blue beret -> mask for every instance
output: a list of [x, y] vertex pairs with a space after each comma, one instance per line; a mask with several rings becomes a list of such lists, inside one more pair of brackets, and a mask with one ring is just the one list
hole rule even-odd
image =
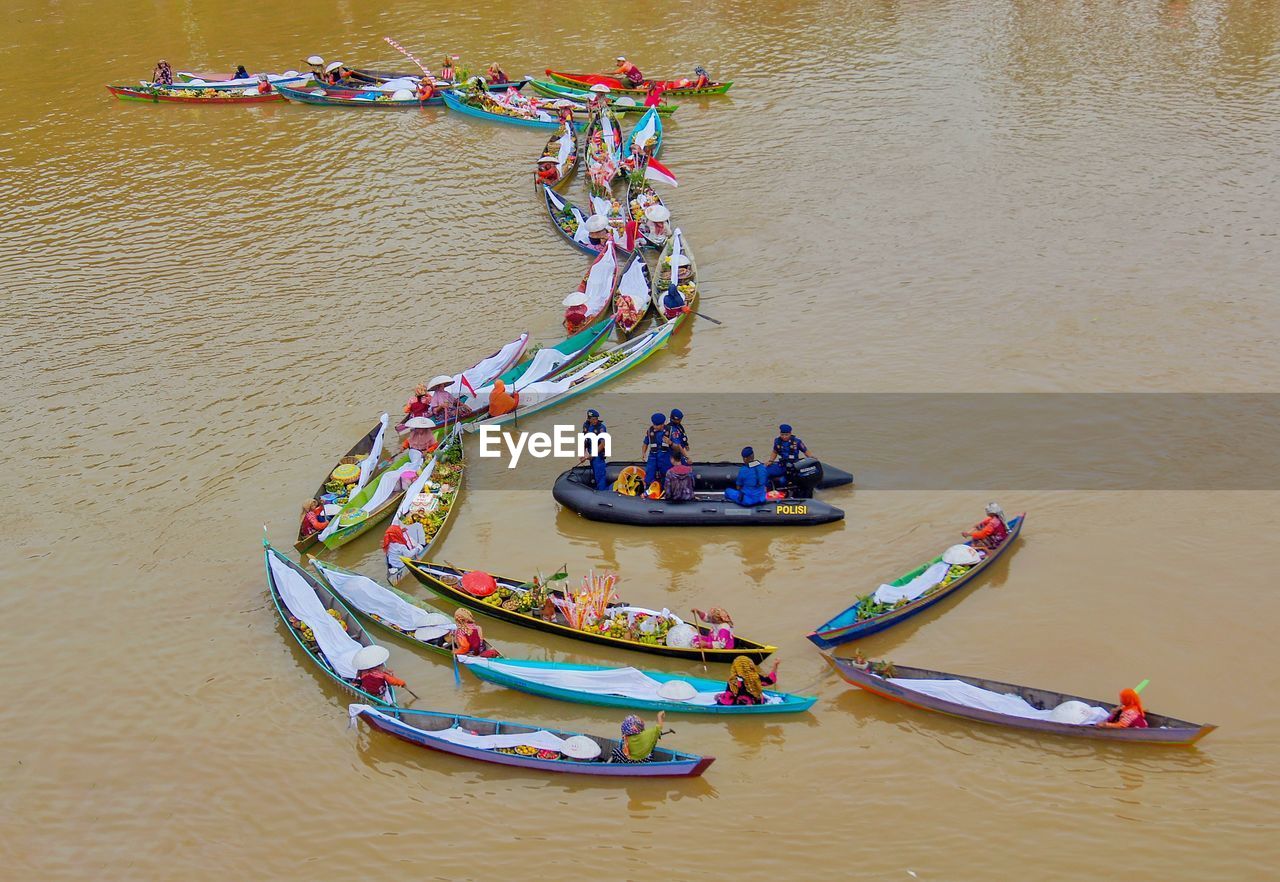
[[665, 416], [661, 413], [654, 413], [651, 417], [651, 422], [654, 426], [663, 425], [666, 421]]
[[792, 432], [792, 427], [788, 424], [780, 424], [779, 429], [780, 433], [788, 434]]
[[678, 409], [672, 409], [670, 413], [671, 419], [682, 419], [683, 415], [682, 411]]
[[748, 446], [743, 448], [740, 455], [744, 458], [753, 457], [754, 455], [754, 451], [752, 447]]
[[598, 411], [594, 409], [588, 409], [586, 416], [591, 417], [599, 418], [600, 415]]

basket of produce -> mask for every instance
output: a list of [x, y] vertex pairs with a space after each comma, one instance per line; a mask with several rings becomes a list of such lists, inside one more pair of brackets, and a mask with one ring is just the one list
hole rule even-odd
[[349, 485], [357, 482], [360, 476], [360, 468], [358, 464], [352, 463], [342, 463], [335, 468], [330, 476], [336, 481], [345, 485]]

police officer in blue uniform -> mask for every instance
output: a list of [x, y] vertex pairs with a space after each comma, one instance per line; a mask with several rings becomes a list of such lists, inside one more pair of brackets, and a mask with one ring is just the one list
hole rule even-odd
[[734, 488], [725, 489], [724, 495], [726, 500], [742, 506], [752, 506], [761, 504], [767, 501], [768, 467], [754, 459], [753, 447], [744, 447], [741, 452], [744, 465], [739, 469]]
[[[596, 455], [579, 460], [580, 464], [590, 457], [596, 490], [601, 492], [609, 488], [606, 477], [606, 459], [603, 453], [603, 442], [596, 447]], [[608, 428], [601, 419], [598, 411], [594, 409], [589, 409], [581, 430], [581, 435], [608, 435]]]
[[772, 453], [767, 464], [769, 478], [779, 486], [786, 486], [788, 472], [794, 469], [795, 463], [810, 454], [806, 445], [799, 437], [792, 434], [792, 427], [788, 424], [780, 424], [779, 435], [774, 439]]
[[678, 409], [671, 409], [667, 430], [672, 446], [680, 448], [687, 456], [689, 448], [688, 433], [682, 423], [683, 415], [682, 411]]
[[654, 413], [651, 417], [651, 425], [644, 437], [642, 452], [642, 458], [646, 460], [645, 482], [646, 488], [655, 481], [661, 481], [671, 465], [671, 439], [664, 413]]

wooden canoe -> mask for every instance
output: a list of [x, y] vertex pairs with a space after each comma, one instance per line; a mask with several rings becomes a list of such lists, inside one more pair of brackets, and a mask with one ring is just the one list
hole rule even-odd
[[[969, 585], [1008, 550], [1019, 536], [1025, 520], [1025, 512], [1008, 520], [1008, 535], [1004, 542], [980, 562], [969, 569], [964, 575], [947, 585], [934, 588], [912, 601], [868, 617], [862, 615], [863, 605], [870, 596], [865, 596], [806, 636], [816, 645], [825, 649], [881, 631], [908, 619]], [[939, 555], [888, 584], [896, 586], [907, 584], [941, 559]]]
[[[420, 639], [414, 632], [405, 630], [384, 620], [378, 615], [363, 607], [361, 601], [341, 589], [342, 577], [353, 577], [367, 580], [373, 589], [388, 592], [406, 603], [430, 613], [440, 614], [438, 610], [423, 601], [392, 586], [383, 586], [367, 576], [312, 558], [310, 562], [324, 586], [340, 598], [361, 617], [406, 643], [447, 658], [452, 656], [451, 631], [435, 639]], [[483, 649], [493, 649], [486, 639]]]
[[[326, 493], [326, 486], [330, 481], [333, 470], [351, 458], [365, 459], [373, 452], [376, 443], [380, 455], [387, 425], [389, 421], [389, 415], [384, 413], [378, 423], [337, 461], [312, 497], [318, 500]], [[301, 554], [318, 543], [318, 533], [303, 534], [303, 523], [300, 523], [297, 540], [294, 547]], [[370, 480], [381, 473], [375, 468], [370, 476]]]
[[619, 339], [624, 340], [630, 337], [648, 313], [652, 304], [651, 290], [652, 286], [651, 277], [646, 261], [641, 254], [636, 253], [627, 267], [619, 277], [613, 296], [613, 305], [615, 329]]
[[854, 664], [852, 660], [824, 654], [823, 658], [849, 683], [881, 697], [913, 707], [980, 722], [1037, 732], [1121, 742], [1172, 745], [1191, 745], [1213, 731], [1217, 726], [1195, 723], [1147, 712], [1148, 728], [1112, 728], [1093, 725], [1075, 725], [1011, 715], [961, 704], [910, 688], [909, 680], [957, 680], [985, 690], [1019, 697], [1038, 710], [1049, 710], [1067, 701], [1077, 701], [1093, 706], [1110, 707], [1112, 703], [998, 681], [894, 664], [892, 681]]
[[378, 485], [383, 480], [391, 480], [391, 475], [398, 474], [411, 465], [411, 454], [406, 450], [400, 453], [376, 480], [372, 480], [358, 493], [353, 495], [334, 518], [326, 529], [329, 535], [317, 534], [317, 540], [329, 550], [333, 550], [346, 544], [371, 529], [395, 511], [404, 495], [404, 491], [398, 489], [385, 496], [371, 508], [365, 507], [377, 498]]
[[573, 312], [578, 308], [573, 306], [566, 307], [563, 323], [567, 333], [574, 334], [594, 324], [608, 312], [619, 277], [620, 262], [614, 244], [610, 241], [591, 263], [574, 292], [587, 298], [584, 314]]
[[276, 86], [277, 90], [283, 97], [292, 102], [318, 106], [324, 106], [387, 109], [417, 108], [444, 105], [438, 93], [425, 101], [421, 100], [416, 97], [408, 99], [393, 99], [389, 93], [308, 84], [300, 88], [285, 86]]
[[491, 416], [462, 424], [465, 431], [476, 432], [486, 425], [504, 425], [554, 407], [593, 390], [643, 363], [654, 354], [666, 346], [675, 327], [675, 323], [666, 323], [606, 349], [599, 350], [580, 363], [564, 368], [543, 382], [523, 390], [517, 410], [496, 417]]
[[[735, 634], [735, 647], [731, 649], [702, 649], [652, 644], [574, 629], [558, 612], [554, 621], [548, 621], [532, 614], [507, 609], [474, 596], [462, 589], [458, 583], [465, 570], [447, 565], [405, 559], [409, 571], [427, 588], [445, 599], [498, 619], [564, 637], [602, 645], [693, 661], [704, 659], [708, 662], [731, 663], [737, 656], [744, 655], [759, 663], [775, 651], [775, 647], [757, 643]], [[523, 583], [519, 580], [494, 576], [500, 587], [517, 590]], [[706, 626], [698, 625], [701, 634], [709, 633]], [[620, 601], [610, 607], [629, 605]], [[553, 592], [562, 597], [562, 592]]]
[[636, 228], [638, 245], [661, 251], [669, 239], [673, 229], [670, 219], [664, 225], [664, 232], [656, 232], [653, 221], [649, 221], [645, 215], [647, 208], [657, 205], [666, 206], [654, 187], [641, 177], [643, 172], [636, 172], [628, 176], [627, 202], [629, 219], [636, 223]]
[[154, 103], [173, 103], [207, 105], [240, 105], [278, 103], [285, 101], [285, 97], [277, 92], [265, 94], [244, 94], [242, 90], [173, 90], [166, 87], [133, 87], [107, 85], [107, 90], [120, 100]]
[[462, 745], [439, 736], [441, 732], [457, 727], [476, 735], [521, 735], [544, 731], [565, 739], [581, 734], [456, 714], [414, 710], [394, 710], [389, 712], [365, 705], [351, 705], [348, 710], [352, 718], [359, 718], [372, 727], [412, 744], [468, 759], [544, 772], [578, 774], [605, 777], [699, 777], [714, 761], [714, 757], [693, 755], [656, 747], [649, 761], [637, 763], [611, 761], [612, 752], [621, 745], [618, 740], [592, 735], [585, 735], [599, 745], [601, 752], [598, 760], [578, 761], [560, 757], [544, 758]]
[[575, 130], [569, 125], [565, 125], [550, 137], [536, 164], [535, 171], [535, 184], [542, 182], [538, 175], [544, 160], [554, 159], [557, 173], [555, 181], [547, 186], [551, 188], [560, 189], [566, 184], [577, 165], [578, 157], [578, 144]]
[[585, 163], [588, 191], [592, 197], [610, 199], [612, 195], [612, 182], [620, 174], [623, 156], [621, 127], [617, 117], [610, 108], [606, 107], [601, 110], [591, 113], [586, 132], [584, 148], [586, 156]]
[[[392, 520], [407, 529], [416, 520], [423, 525], [424, 545], [418, 556], [426, 556], [436, 540], [445, 530], [460, 498], [465, 472], [460, 430], [455, 427], [447, 438], [443, 440], [415, 482], [406, 490]], [[420, 495], [436, 506], [426, 516], [416, 518], [410, 509]], [[404, 574], [403, 567], [393, 567], [387, 560], [388, 580], [397, 584]], [[439, 488], [427, 488], [428, 481]]]
[[[542, 672], [569, 672], [590, 678], [599, 674], [608, 674], [618, 669], [604, 666], [573, 664], [538, 660], [473, 658], [464, 660], [464, 667], [479, 678], [497, 685], [544, 697], [575, 703], [646, 710], [719, 715], [752, 715], [802, 712], [809, 709], [817, 700], [816, 696], [800, 696], [769, 689], [764, 690], [766, 696], [778, 699], [775, 703], [744, 705], [696, 704], [681, 700], [639, 698], [611, 693], [607, 689], [571, 688], [552, 684], [530, 676]], [[726, 688], [725, 681], [654, 671], [637, 672], [660, 683], [676, 680], [687, 682], [699, 693], [723, 693]]]
[[[424, 75], [420, 70], [397, 72], [384, 70], [353, 68], [348, 68], [351, 74], [351, 79], [356, 81], [375, 85], [398, 79], [416, 79]], [[490, 91], [505, 91], [510, 88], [514, 88], [519, 92], [530, 82], [530, 78], [522, 78], [518, 80], [499, 83], [486, 83], [485, 88]], [[446, 81], [439, 81], [439, 88], [457, 88], [459, 84]]]
[[[527, 127], [556, 130], [563, 124], [557, 119], [546, 113], [547, 119], [522, 117], [499, 113], [469, 104], [461, 94], [455, 90], [442, 92], [441, 96], [446, 106], [451, 110], [471, 117]], [[574, 121], [575, 128], [581, 129], [585, 123]]]
[[661, 119], [657, 112], [651, 109], [638, 120], [633, 128], [626, 136], [622, 146], [622, 154], [623, 158], [632, 156], [637, 138], [640, 139], [641, 152], [652, 158], [656, 158], [660, 153], [663, 142], [663, 127]]
[[[533, 79], [528, 84], [537, 92], [547, 97], [556, 98], [563, 98], [577, 102], [585, 103], [597, 94], [585, 89], [579, 89], [548, 81]], [[608, 103], [616, 113], [642, 113], [650, 109], [630, 96], [608, 99]], [[654, 108], [659, 114], [667, 115], [674, 113], [679, 105], [662, 102]]]
[[368, 702], [380, 708], [393, 708], [397, 707], [394, 689], [388, 684], [385, 696], [375, 696], [363, 691], [357, 681], [349, 680], [337, 673], [316, 644], [304, 639], [300, 622], [289, 610], [279, 591], [272, 569], [273, 561], [288, 568], [303, 578], [326, 610], [333, 610], [349, 635], [363, 646], [374, 645], [373, 641], [355, 617], [341, 601], [304, 569], [277, 550], [264, 540], [264, 562], [269, 593], [281, 619], [307, 657], [328, 677], [348, 692], [354, 694], [358, 700]]
[[[632, 96], [645, 96], [648, 85], [654, 80], [647, 80], [645, 84], [639, 87], [632, 86], [611, 75], [604, 74], [570, 73], [546, 69], [545, 72], [554, 82], [574, 88], [589, 90], [591, 86], [599, 84], [609, 86], [612, 92]], [[657, 81], [664, 87], [663, 95], [690, 96], [725, 94], [733, 85], [732, 81], [714, 82], [703, 88], [694, 88], [689, 79]]]
[[[672, 323], [678, 328], [696, 309], [698, 292], [696, 260], [680, 229], [676, 228], [668, 239], [660, 254], [657, 265], [657, 271], [653, 276], [653, 295], [654, 307], [663, 320]], [[672, 260], [679, 257], [689, 262], [677, 272], [673, 285]], [[683, 301], [684, 308], [673, 308], [664, 298], [678, 294]]]
[[[185, 90], [242, 91], [246, 89], [256, 89], [258, 82], [256, 75], [246, 78], [234, 79], [229, 76], [215, 81], [202, 81], [188, 73], [179, 72], [175, 75], [178, 81], [165, 87], [153, 82], [140, 81], [142, 86], [155, 86], [166, 89]], [[273, 85], [299, 86], [312, 78], [310, 73], [287, 72], [282, 74], [268, 74], [268, 82]]]

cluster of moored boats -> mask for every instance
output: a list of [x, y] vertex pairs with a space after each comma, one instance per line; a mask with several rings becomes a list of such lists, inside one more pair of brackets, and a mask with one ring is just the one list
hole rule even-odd
[[[605, 75], [549, 74], [550, 81], [450, 83], [442, 90], [436, 77], [340, 67], [338, 82], [319, 84], [314, 73], [258, 78], [255, 93], [313, 104], [400, 106], [399, 87], [418, 89], [467, 115], [551, 131], [536, 164], [534, 182], [557, 234], [591, 258], [579, 284], [563, 301], [565, 340], [532, 348], [526, 332], [459, 373], [440, 375], [418, 389], [395, 429], [387, 413], [333, 466], [307, 506], [295, 544], [301, 564], [264, 541], [268, 589], [285, 625], [312, 663], [357, 699], [348, 709], [352, 718], [414, 744], [476, 760], [539, 770], [613, 777], [700, 776], [714, 758], [656, 746], [640, 762], [628, 758], [628, 741], [638, 722], [628, 716], [620, 739], [403, 706], [400, 696], [410, 688], [385, 667], [391, 653], [375, 641], [370, 629], [429, 654], [451, 659], [456, 679], [463, 668], [490, 683], [551, 699], [635, 710], [729, 716], [809, 712], [817, 698], [779, 691], [753, 667], [776, 651], [773, 646], [733, 633], [731, 615], [719, 608], [684, 619], [654, 599], [619, 600], [612, 578], [592, 573], [572, 588], [566, 572], [511, 577], [430, 560], [432, 551], [459, 503], [466, 468], [464, 434], [546, 410], [591, 391], [649, 359], [698, 312], [698, 269], [688, 242], [656, 186], [675, 185], [675, 174], [659, 163], [670, 106], [636, 106], [627, 83]], [[887, 698], [958, 717], [1059, 734], [1155, 743], [1194, 743], [1214, 728], [1149, 713], [1143, 726], [1115, 725], [1122, 712], [1096, 701], [978, 678], [870, 661], [857, 651], [852, 658], [823, 657], [847, 682]], [[586, 516], [626, 525], [677, 524], [804, 525], [835, 521], [844, 513], [812, 498], [812, 490], [852, 483], [851, 474], [807, 460], [786, 496], [755, 506], [724, 505], [736, 464], [696, 464], [700, 493], [682, 503], [599, 490], [589, 468], [571, 468], [556, 481], [555, 499]], [[824, 651], [899, 624], [975, 583], [1020, 538], [1026, 515], [1007, 518], [993, 505], [990, 536], [971, 538], [866, 594], [807, 636]], [[655, 670], [509, 658], [484, 637], [471, 613], [590, 644], [696, 663], [732, 665], [728, 681]], [[382, 543], [388, 567], [384, 582], [305, 554], [337, 549], [390, 518]], [[179, 74], [180, 83], [147, 86], [155, 101], [172, 91], [212, 95], [247, 88], [243, 82]], [[405, 575], [456, 609], [452, 618], [399, 584]], [[580, 167], [586, 182], [586, 208], [575, 206], [564, 191]], [[631, 463], [609, 463], [609, 486]], [[353, 77], [368, 86], [359, 98], [346, 90]], [[625, 136], [619, 113], [639, 113]], [[531, 85], [550, 102], [523, 97], [524, 85]], [[404, 446], [390, 443], [394, 430], [410, 433]]]

